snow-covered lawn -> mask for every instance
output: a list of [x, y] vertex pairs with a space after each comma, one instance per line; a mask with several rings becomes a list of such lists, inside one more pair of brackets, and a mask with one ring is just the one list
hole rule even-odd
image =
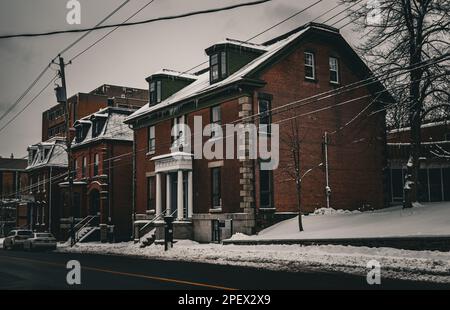
[[256, 236], [251, 236], [235, 235], [231, 239], [311, 239], [334, 238], [382, 237], [415, 236], [427, 236], [446, 235], [450, 236], [450, 202], [445, 203], [431, 203], [424, 205], [417, 205], [411, 209], [404, 209], [400, 206], [369, 212], [352, 212], [339, 210], [325, 209], [317, 210], [316, 214], [304, 216], [303, 219], [304, 232], [298, 232], [298, 217], [281, 222], [262, 231]]
[[90, 253], [117, 255], [125, 255], [153, 259], [192, 261], [228, 265], [239, 265], [278, 270], [291, 271], [302, 270], [321, 271], [328, 272], [333, 271], [364, 275], [368, 274], [367, 262], [374, 259], [381, 263], [382, 278], [411, 279], [425, 281], [450, 283], [450, 252], [424, 251], [411, 251], [386, 248], [376, 248], [341, 246], [260, 245], [236, 245], [200, 244], [190, 241], [178, 241], [170, 251], [165, 252], [163, 245], [154, 245], [141, 249], [138, 245], [131, 242], [112, 244], [91, 243], [87, 244], [78, 244], [74, 247], [60, 247], [57, 251], [64, 252]]

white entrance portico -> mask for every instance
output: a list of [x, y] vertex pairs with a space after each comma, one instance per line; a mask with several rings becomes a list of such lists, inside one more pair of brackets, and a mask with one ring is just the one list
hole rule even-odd
[[193, 212], [193, 199], [192, 154], [183, 152], [175, 152], [151, 158], [155, 163], [156, 185], [156, 216], [161, 216], [163, 212], [162, 191], [162, 175], [165, 174], [166, 178], [166, 215], [170, 215], [176, 210], [177, 220], [191, 219]]

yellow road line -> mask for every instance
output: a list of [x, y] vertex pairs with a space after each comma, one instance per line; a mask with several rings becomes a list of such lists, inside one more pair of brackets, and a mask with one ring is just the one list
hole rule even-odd
[[[105, 269], [100, 269], [100, 268], [81, 266], [82, 269], [112, 274], [126, 276], [141, 278], [159, 281], [163, 282], [167, 282], [202, 287], [214, 289], [225, 290], [236, 290], [238, 289], [221, 286], [202, 283], [182, 280], [153, 276], [146, 275], [133, 273], [123, 272]], [[42, 264], [53, 266], [62, 267], [66, 268], [66, 265], [63, 264], [37, 260], [18, 257], [8, 256], [0, 256], [0, 258], [6, 258]]]

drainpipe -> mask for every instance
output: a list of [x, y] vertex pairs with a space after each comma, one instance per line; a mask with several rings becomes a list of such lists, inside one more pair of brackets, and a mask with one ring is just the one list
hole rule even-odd
[[135, 240], [136, 237], [135, 234], [134, 224], [136, 220], [136, 196], [135, 198], [136, 192], [136, 132], [130, 124], [129, 127], [133, 132], [133, 136], [132, 157], [132, 221], [131, 225], [132, 231], [132, 240]]
[[324, 145], [325, 161], [326, 181], [326, 185], [325, 189], [326, 193], [326, 202], [327, 208], [330, 208], [330, 196], [331, 190], [329, 186], [329, 171], [328, 152], [328, 134], [329, 133], [325, 132], [324, 137]]
[[52, 166], [50, 166], [49, 181], [49, 199], [48, 197], [49, 205], [49, 211], [48, 218], [49, 232], [52, 233]]

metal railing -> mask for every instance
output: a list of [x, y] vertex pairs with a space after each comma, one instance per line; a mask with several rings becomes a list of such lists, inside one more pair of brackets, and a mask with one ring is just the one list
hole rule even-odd
[[[162, 217], [167, 216], [166, 213], [167, 213], [167, 209], [163, 211], [162, 212], [139, 229], [138, 236], [139, 243], [143, 235], [143, 233], [146, 229], [149, 226], [153, 224], [159, 219], [164, 218]], [[177, 209], [175, 209], [171, 214], [170, 212], [169, 216], [173, 216], [177, 211]]]
[[79, 235], [82, 229], [88, 226], [94, 219], [99, 218], [99, 216], [97, 215], [89, 215], [75, 225], [71, 234], [71, 236], [74, 236], [74, 240], [72, 240], [72, 246], [76, 244], [76, 243], [80, 241]]

